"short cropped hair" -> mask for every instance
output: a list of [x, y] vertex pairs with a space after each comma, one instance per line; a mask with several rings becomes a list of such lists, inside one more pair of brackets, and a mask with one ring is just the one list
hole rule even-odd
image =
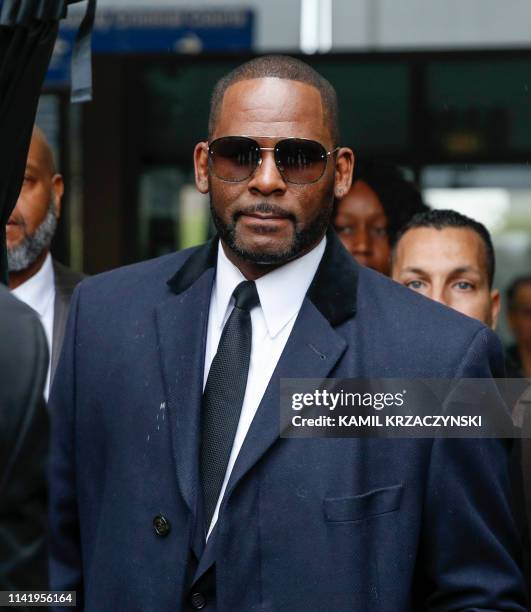
[[337, 95], [333, 85], [307, 64], [297, 59], [288, 56], [276, 55], [269, 55], [253, 59], [239, 66], [220, 79], [216, 84], [212, 93], [208, 128], [209, 134], [209, 139], [211, 139], [220, 114], [224, 94], [229, 87], [238, 82], [248, 80], [266, 78], [278, 78], [300, 82], [315, 87], [320, 93], [325, 119], [328, 124], [334, 145], [338, 147], [340, 136], [339, 132]]
[[353, 175], [353, 185], [360, 180], [366, 183], [375, 193], [382, 205], [387, 221], [387, 230], [390, 244], [393, 244], [400, 229], [415, 215], [430, 210], [424, 202], [420, 192], [412, 181], [406, 179], [401, 169], [389, 163], [361, 158], [356, 160]]
[[506, 291], [507, 303], [508, 309], [510, 310], [514, 309], [515, 305], [516, 295], [518, 291], [522, 286], [527, 285], [531, 285], [531, 275], [524, 275], [516, 278], [511, 282]]
[[492, 288], [495, 270], [495, 255], [491, 237], [489, 232], [483, 224], [454, 210], [444, 209], [446, 210], [433, 210], [415, 215], [401, 230], [397, 236], [392, 254], [393, 260], [396, 255], [396, 250], [398, 243], [403, 236], [410, 230], [418, 228], [433, 228], [439, 230], [450, 228], [458, 228], [469, 229], [477, 233], [484, 243], [485, 249], [487, 273], [489, 288]]

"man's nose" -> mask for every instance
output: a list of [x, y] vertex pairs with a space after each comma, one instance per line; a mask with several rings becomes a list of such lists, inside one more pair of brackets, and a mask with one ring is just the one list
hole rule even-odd
[[258, 166], [249, 180], [248, 186], [249, 190], [265, 195], [269, 195], [276, 192], [283, 193], [287, 190], [287, 185], [275, 163], [273, 151], [261, 151], [261, 162]]
[[445, 293], [444, 288], [439, 286], [435, 284], [431, 284], [426, 295], [431, 299], [444, 305], [450, 306], [449, 301]]

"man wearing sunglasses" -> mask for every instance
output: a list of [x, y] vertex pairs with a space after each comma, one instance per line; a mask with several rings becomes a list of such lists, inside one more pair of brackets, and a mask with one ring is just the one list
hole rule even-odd
[[430, 608], [444, 610], [526, 610], [517, 561], [516, 535], [507, 503], [506, 449], [496, 440], [287, 439], [279, 437], [279, 385], [282, 378], [427, 377], [487, 376], [500, 371], [499, 347], [490, 331], [358, 265], [328, 228], [334, 200], [349, 190], [354, 153], [339, 143], [335, 92], [328, 82], [301, 61], [270, 55], [244, 64], [217, 83], [212, 99], [208, 140], [196, 145], [194, 156], [197, 189], [209, 195], [218, 236], [207, 245], [89, 279], [76, 291], [51, 403], [53, 422], [51, 473], [52, 589], [76, 588], [87, 610], [216, 610], [220, 612], [335, 610], [405, 611]]

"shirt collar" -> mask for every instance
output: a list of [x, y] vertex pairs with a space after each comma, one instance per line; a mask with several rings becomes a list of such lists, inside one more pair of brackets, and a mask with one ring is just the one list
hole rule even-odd
[[[326, 247], [326, 237], [323, 237], [319, 244], [308, 253], [268, 273], [257, 280], [256, 284], [261, 306], [269, 335], [274, 338], [301, 308], [302, 303], [318, 267]], [[217, 257], [217, 267], [214, 291], [214, 310], [215, 324], [221, 328], [225, 322], [233, 291], [239, 283], [246, 280], [242, 273], [227, 257], [220, 242]]]
[[50, 300], [54, 297], [54, 275], [51, 255], [48, 253], [39, 271], [26, 281], [13, 290], [12, 294], [27, 304], [43, 318]]

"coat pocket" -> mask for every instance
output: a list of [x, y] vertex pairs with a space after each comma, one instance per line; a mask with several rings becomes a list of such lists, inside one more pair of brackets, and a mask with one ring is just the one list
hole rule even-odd
[[324, 512], [326, 520], [332, 522], [346, 522], [357, 521], [399, 510], [403, 488], [402, 484], [373, 490], [357, 496], [338, 498], [324, 498]]

